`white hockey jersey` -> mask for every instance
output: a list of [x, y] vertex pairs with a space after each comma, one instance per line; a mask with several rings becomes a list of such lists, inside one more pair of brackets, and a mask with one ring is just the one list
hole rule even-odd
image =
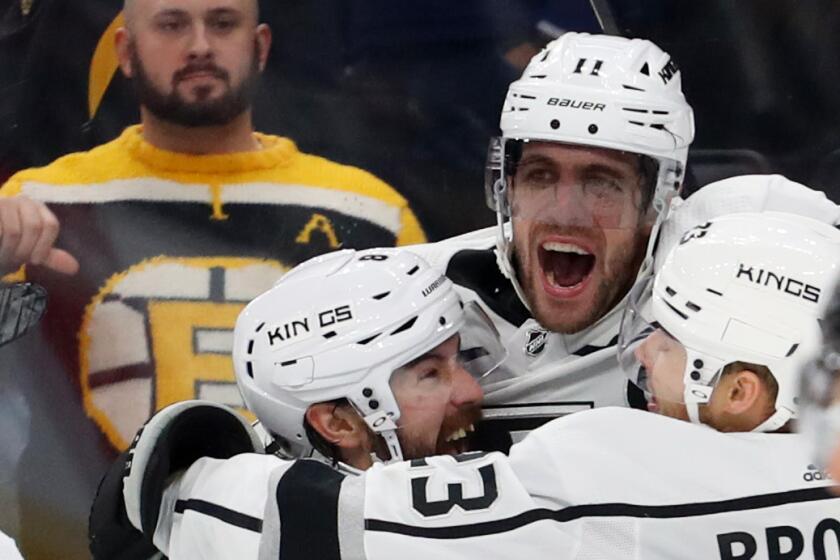
[[14, 541], [10, 538], [1, 532], [0, 533], [0, 560], [22, 560], [20, 553]]
[[[644, 406], [644, 398], [640, 391], [630, 384], [617, 363], [616, 346], [623, 307], [623, 301], [591, 327], [574, 334], [561, 334], [544, 330], [518, 298], [511, 283], [502, 273], [497, 264], [495, 249], [497, 229], [492, 227], [436, 243], [408, 247], [433, 265], [443, 269], [465, 301], [477, 301], [493, 320], [510, 355], [503, 366], [482, 381], [485, 397], [483, 429], [497, 437], [500, 429], [509, 432], [514, 442], [519, 440], [529, 431], [552, 419], [574, 412], [607, 406]], [[507, 449], [495, 441], [480, 441], [482, 449]]]
[[828, 478], [808, 464], [806, 447], [800, 436], [792, 434], [725, 434], [703, 427], [631, 409], [607, 408], [561, 418], [542, 426], [513, 448], [509, 457], [497, 452], [438, 457], [384, 466], [379, 464], [361, 475], [348, 475], [314, 460], [285, 461], [272, 456], [245, 454], [227, 460], [201, 459], [166, 489], [154, 542], [170, 559], [250, 558], [291, 560], [318, 559], [425, 560], [430, 558], [635, 559], [840, 559], [840, 498], [827, 492]]

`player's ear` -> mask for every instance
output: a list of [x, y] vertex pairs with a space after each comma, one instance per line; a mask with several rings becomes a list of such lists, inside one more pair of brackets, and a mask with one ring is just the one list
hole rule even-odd
[[748, 369], [742, 369], [731, 374], [726, 393], [725, 411], [730, 414], [737, 416], [743, 415], [759, 406], [765, 393], [765, 388], [758, 374]]
[[306, 412], [306, 418], [309, 423], [326, 441], [340, 449], [354, 449], [362, 446], [369, 436], [363, 420], [349, 404], [317, 403], [310, 406]]

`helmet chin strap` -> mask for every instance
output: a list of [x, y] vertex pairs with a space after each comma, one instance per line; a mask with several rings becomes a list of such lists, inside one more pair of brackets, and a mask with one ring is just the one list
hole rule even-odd
[[364, 416], [364, 421], [373, 432], [382, 437], [385, 442], [390, 457], [385, 460], [380, 459], [374, 451], [370, 454], [374, 463], [380, 462], [385, 464], [402, 461], [403, 456], [397, 433], [398, 428], [391, 414], [384, 410], [369, 414]]
[[[496, 242], [496, 258], [498, 267], [504, 276], [509, 279], [519, 299], [533, 317], [533, 311], [530, 306], [518, 279], [512, 259], [513, 250], [512, 235], [512, 222], [507, 222], [502, 208], [507, 204], [504, 198], [506, 188], [503, 179], [498, 179], [495, 183], [493, 188], [496, 199], [496, 212], [498, 231]], [[508, 230], [510, 231], [511, 239], [509, 240], [507, 236]]]
[[714, 388], [710, 386], [694, 383], [686, 384], [684, 394], [684, 398], [688, 416], [691, 422], [697, 424], [703, 424], [700, 418], [699, 409], [699, 405], [708, 403]]
[[768, 418], [762, 423], [751, 430], [753, 432], [774, 432], [780, 429], [793, 417], [793, 412], [781, 406]]

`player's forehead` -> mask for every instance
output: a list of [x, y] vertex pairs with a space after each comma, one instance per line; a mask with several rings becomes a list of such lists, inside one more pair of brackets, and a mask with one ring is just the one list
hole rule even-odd
[[598, 164], [616, 168], [627, 174], [635, 174], [639, 172], [639, 155], [623, 151], [599, 147], [545, 141], [533, 140], [523, 143], [522, 152], [520, 163], [524, 164], [533, 163], [550, 163], [561, 167], [565, 166], [569, 167], [590, 164]]

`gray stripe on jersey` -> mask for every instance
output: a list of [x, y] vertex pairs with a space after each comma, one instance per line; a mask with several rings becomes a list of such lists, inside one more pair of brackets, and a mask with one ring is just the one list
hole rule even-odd
[[[280, 539], [281, 533], [279, 508], [277, 499], [266, 499], [266, 505], [263, 516], [263, 524], [260, 542], [258, 560], [275, 560], [280, 557]], [[287, 468], [279, 468], [274, 470], [269, 480], [268, 491], [268, 496], [272, 497], [276, 496], [278, 484], [286, 472]]]
[[362, 560], [366, 558], [364, 546], [364, 515], [365, 481], [363, 477], [355, 476], [346, 476], [342, 483], [339, 497], [338, 510], [338, 525], [340, 552], [342, 560]]

